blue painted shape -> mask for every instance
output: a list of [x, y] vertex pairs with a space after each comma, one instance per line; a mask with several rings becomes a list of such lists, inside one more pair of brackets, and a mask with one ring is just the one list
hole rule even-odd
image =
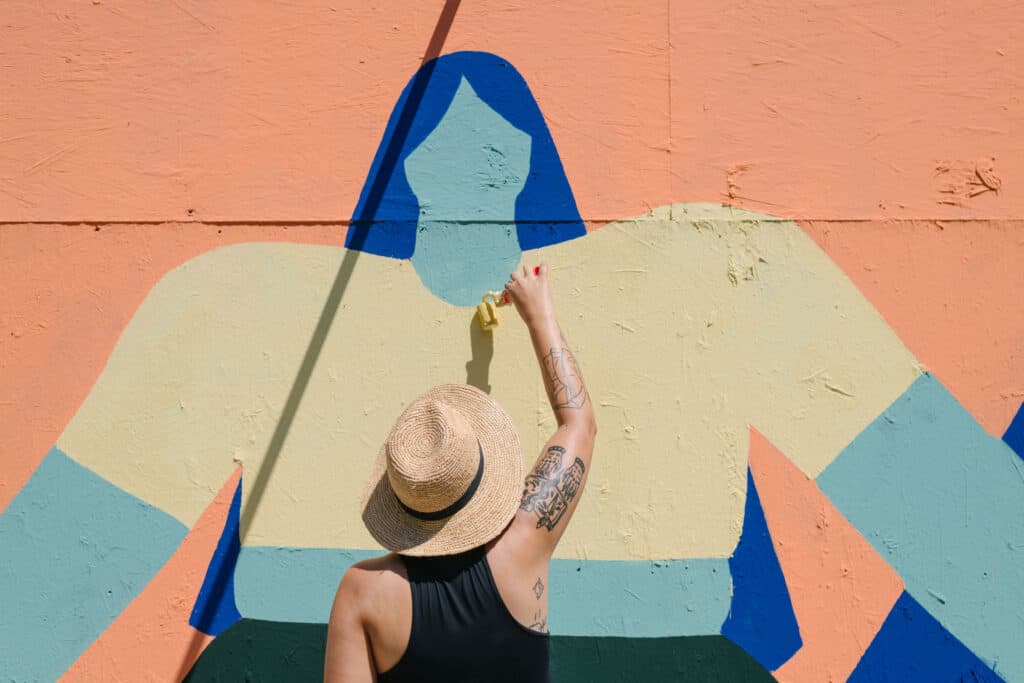
[[206, 634], [216, 636], [242, 618], [235, 601], [235, 581], [234, 577], [240, 551], [239, 527], [242, 480], [239, 478], [218, 544], [213, 554], [189, 620], [190, 625]]
[[449, 107], [461, 82], [464, 78], [483, 102], [531, 140], [529, 171], [522, 190], [516, 198], [514, 216], [517, 239], [521, 250], [534, 249], [582, 236], [586, 233], [569, 184], [546, 123], [524, 79], [510, 63], [493, 54], [469, 51], [444, 55], [423, 65], [403, 90], [391, 115], [359, 198], [346, 239], [346, 247], [393, 258], [411, 258], [415, 249], [420, 205], [408, 182], [405, 166], [406, 159], [435, 129]]
[[1002, 683], [1003, 679], [997, 675], [938, 622], [910, 595], [904, 592], [897, 601], [876, 636], [846, 683], [903, 683], [913, 681], [936, 683], [957, 683], [964, 681], [979, 683]]
[[844, 449], [817, 479], [822, 491], [904, 579], [906, 590], [960, 641], [1008, 680], [1024, 680], [1024, 590], [1024, 463], [1004, 442], [986, 433], [932, 374], [925, 374]]
[[1024, 460], [1024, 402], [1020, 408], [1004, 434], [1003, 441], [1008, 445]]
[[0, 676], [6, 681], [55, 681], [119, 615], [173, 553], [187, 532], [185, 526], [164, 512], [118, 488], [53, 447], [0, 517]]
[[730, 612], [721, 629], [721, 634], [742, 648], [768, 670], [775, 670], [789, 659], [803, 644], [783, 573], [777, 557], [752, 475], [748, 467], [747, 495], [742, 533], [739, 543], [729, 562], [733, 585], [733, 594]]
[[[683, 560], [641, 561], [553, 560], [550, 571], [550, 626], [556, 634], [647, 637], [717, 634], [729, 607], [731, 585], [726, 558]], [[307, 548], [244, 547], [235, 576], [239, 609], [246, 618], [315, 623], [326, 623], [341, 574], [355, 562], [380, 555], [380, 551]]]

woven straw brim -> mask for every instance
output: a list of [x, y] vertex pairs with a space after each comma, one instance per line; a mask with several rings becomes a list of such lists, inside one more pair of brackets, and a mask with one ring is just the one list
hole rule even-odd
[[460, 553], [483, 544], [497, 536], [509, 523], [519, 507], [524, 483], [524, 465], [519, 435], [509, 414], [490, 396], [472, 386], [459, 384], [435, 386], [416, 400], [433, 399], [453, 406], [465, 417], [480, 442], [484, 456], [483, 474], [477, 490], [465, 507], [446, 519], [435, 521], [425, 521], [408, 514], [401, 506], [392, 488], [386, 472], [386, 447], [381, 447], [362, 495], [362, 518], [371, 535], [386, 549], [409, 556], [439, 556]]

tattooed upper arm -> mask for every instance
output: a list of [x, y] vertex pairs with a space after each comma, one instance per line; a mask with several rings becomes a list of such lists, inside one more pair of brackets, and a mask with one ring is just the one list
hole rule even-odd
[[548, 532], [555, 530], [576, 498], [581, 488], [586, 469], [583, 459], [571, 455], [567, 456], [567, 449], [558, 445], [550, 445], [526, 478], [520, 509], [536, 516], [536, 529], [546, 528]]
[[550, 326], [541, 332], [544, 339], [534, 338], [546, 391], [559, 426], [526, 478], [516, 526], [528, 545], [542, 551], [548, 559], [574, 512], [590, 466], [596, 431], [596, 425], [593, 406], [575, 358], [559, 328]]

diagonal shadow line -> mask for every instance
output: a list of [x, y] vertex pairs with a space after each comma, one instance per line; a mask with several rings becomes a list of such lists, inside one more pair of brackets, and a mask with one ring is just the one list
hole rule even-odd
[[[321, 315], [256, 477], [241, 519], [240, 530], [243, 540], [251, 524], [311, 376], [368, 233], [369, 225], [359, 226], [349, 241], [349, 245], [324, 305]], [[411, 128], [412, 123], [436, 64], [433, 60], [437, 57], [453, 21], [455, 12], [461, 0], [447, 0], [424, 57], [424, 66], [417, 73], [378, 172], [369, 191], [364, 215], [366, 223], [372, 223], [381, 203], [387, 184], [397, 164], [400, 153]]]
[[349, 244], [356, 249], [361, 249], [378, 211], [385, 190], [398, 161], [402, 148], [411, 129], [412, 122], [419, 107], [432, 74], [436, 66], [435, 59], [439, 54], [448, 33], [461, 0], [447, 0], [425, 53], [422, 66], [418, 71], [409, 89], [409, 95], [403, 106], [391, 140], [383, 156], [379, 170], [368, 192], [364, 211], [351, 222]]
[[[266, 489], [339, 307], [371, 225], [379, 209], [387, 183], [393, 173], [432, 74], [438, 57], [449, 32], [461, 0], [446, 0], [423, 58], [423, 64], [417, 72], [378, 171], [369, 190], [362, 221], [349, 229], [354, 231], [326, 300], [319, 319], [255, 479], [240, 519], [239, 532], [240, 541], [244, 540]], [[210, 598], [202, 607], [195, 621], [200, 624], [210, 624], [219, 601], [235, 569], [235, 562], [226, 561], [220, 565], [209, 592]], [[184, 680], [201, 649], [205, 635], [197, 629], [181, 662], [175, 681]]]

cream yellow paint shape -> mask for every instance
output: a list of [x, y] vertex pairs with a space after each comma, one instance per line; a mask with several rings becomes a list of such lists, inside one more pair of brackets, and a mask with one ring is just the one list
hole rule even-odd
[[[600, 433], [588, 491], [558, 553], [562, 557], [601, 559], [728, 557], [737, 543], [742, 523], [749, 425], [756, 426], [809, 476], [816, 476], [849, 441], [910, 385], [920, 371], [913, 357], [844, 275], [794, 223], [717, 205], [683, 204], [608, 225], [583, 238], [527, 254], [526, 261], [549, 260], [562, 326], [575, 348], [598, 409]], [[58, 442], [64, 453], [191, 526], [212, 494], [240, 462], [245, 467], [243, 506], [345, 251], [339, 248], [288, 244], [247, 244], [211, 251], [170, 272], [154, 288], [124, 331], [99, 381]], [[244, 531], [246, 545], [373, 548], [357, 514], [357, 497], [374, 455], [403, 405], [432, 384], [466, 380], [466, 363], [472, 360], [471, 309], [453, 307], [425, 291], [410, 263], [362, 254], [250, 529]], [[494, 336], [488, 381], [521, 430], [527, 462], [532, 462], [553, 427], [526, 332], [510, 310]]]

